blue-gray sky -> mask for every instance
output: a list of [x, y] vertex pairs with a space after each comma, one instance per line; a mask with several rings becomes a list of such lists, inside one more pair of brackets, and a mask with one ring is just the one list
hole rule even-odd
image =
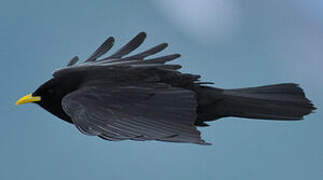
[[286, 82], [295, 82], [301, 84], [308, 96], [318, 108], [323, 106], [323, 81], [321, 77], [323, 62], [323, 6], [320, 0], [301, 1], [229, 0], [204, 0], [198, 1], [164, 0], [144, 1], [122, 0], [118, 1], [106, 0], [85, 0], [55, 1], [33, 0], [29, 1], [17, 0], [2, 0], [0, 8], [0, 72], [1, 86], [0, 117], [1, 121], [0, 132], [0, 179], [24, 180], [29, 179], [116, 179], [120, 180], [133, 179], [207, 179], [224, 179], [228, 180], [241, 179], [292, 179], [296, 180], [311, 179], [320, 179], [323, 175], [323, 115], [319, 108], [315, 113], [305, 117], [305, 121], [287, 122], [259, 121], [233, 118], [227, 118], [211, 123], [212, 127], [200, 128], [204, 139], [214, 145], [208, 146], [155, 142], [111, 142], [83, 135], [73, 126], [62, 121], [35, 105], [30, 104], [17, 107], [13, 104], [21, 96], [31, 92], [50, 77], [52, 72], [57, 68], [63, 66], [75, 55], [85, 58], [110, 35], [116, 36], [116, 47], [124, 43], [141, 31], [147, 31], [148, 37], [141, 50], [162, 42], [169, 42], [169, 47], [165, 53], [181, 52], [182, 56], [177, 62], [184, 66], [182, 71], [202, 74], [203, 80], [214, 81], [216, 86], [227, 88], [234, 88]]

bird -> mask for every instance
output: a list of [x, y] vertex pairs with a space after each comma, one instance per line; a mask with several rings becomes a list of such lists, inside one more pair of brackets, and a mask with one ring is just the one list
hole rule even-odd
[[228, 89], [213, 87], [214, 82], [205, 82], [200, 80], [200, 75], [180, 72], [181, 65], [167, 63], [180, 57], [180, 53], [156, 57], [150, 57], [162, 51], [169, 45], [166, 43], [162, 43], [142, 52], [132, 55], [128, 55], [143, 43], [147, 36], [145, 32], [141, 32], [114, 53], [106, 57], [102, 57], [113, 47], [115, 40], [111, 35], [84, 62], [77, 64], [79, 58], [76, 56], [69, 61], [66, 66], [58, 69], [53, 72], [52, 78], [37, 88], [34, 92], [19, 99], [15, 104], [35, 103], [62, 120], [72, 124], [83, 134], [91, 136], [96, 136], [109, 141], [119, 141], [126, 140], [145, 141], [149, 140], [206, 145], [212, 144], [201, 139], [201, 132], [196, 128], [209, 126], [208, 122], [228, 117], [269, 120], [292, 121], [302, 120], [304, 116], [309, 114], [316, 109], [299, 85], [294, 83], [285, 83], [235, 89]]

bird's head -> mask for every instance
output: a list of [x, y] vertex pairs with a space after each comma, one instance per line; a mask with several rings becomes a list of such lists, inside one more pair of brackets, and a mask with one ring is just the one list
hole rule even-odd
[[64, 96], [70, 92], [71, 92], [71, 88], [69, 88], [69, 86], [65, 84], [65, 85], [60, 81], [54, 78], [49, 80], [43, 84], [32, 93], [25, 96], [19, 99], [16, 103], [16, 105], [19, 105], [29, 103], [35, 103], [39, 105], [48, 111], [59, 117], [63, 119], [66, 119], [66, 115], [63, 110], [61, 104], [61, 102]]
[[32, 93], [25, 96], [19, 99], [16, 103], [16, 105], [19, 105], [29, 103], [36, 103], [40, 105], [49, 103], [55, 99], [57, 99], [57, 97], [59, 94], [59, 84], [53, 79], [51, 79], [43, 84]]

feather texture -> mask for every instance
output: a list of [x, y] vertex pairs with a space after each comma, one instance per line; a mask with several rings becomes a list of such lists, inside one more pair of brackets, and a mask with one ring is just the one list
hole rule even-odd
[[169, 44], [165, 43], [160, 44], [140, 53], [130, 56], [124, 57], [139, 47], [144, 41], [146, 37], [146, 32], [141, 32], [125, 45], [111, 55], [105, 58], [97, 59], [102, 56], [108, 52], [112, 47], [114, 43], [114, 38], [110, 37], [86, 60], [83, 63], [76, 65], [77, 59], [72, 60], [68, 63], [67, 67], [62, 68], [55, 71], [54, 74], [58, 74], [59, 72], [66, 71], [71, 71], [69, 70], [75, 71], [75, 68], [79, 69], [83, 69], [85, 67], [104, 66], [108, 68], [112, 66], [120, 66], [140, 68], [158, 68], [166, 70], [176, 70], [181, 68], [181, 66], [176, 64], [170, 64], [166, 65], [165, 63], [173, 60], [181, 56], [178, 54], [173, 54], [154, 58], [145, 60], [144, 58], [155, 54], [160, 52], [165, 49]]
[[137, 140], [153, 140], [179, 142], [187, 142], [201, 144], [206, 144], [200, 137], [200, 132], [195, 128], [194, 124], [196, 117], [196, 101], [193, 92], [185, 89], [170, 87], [166, 85], [158, 84], [159, 85], [150, 84], [130, 86], [123, 86], [113, 87], [103, 84], [93, 84], [90, 86], [87, 85], [72, 93], [63, 98], [62, 105], [64, 110], [71, 118], [76, 127], [83, 133], [87, 135], [92, 135], [99, 136], [105, 139], [112, 140], [124, 140], [128, 139]]

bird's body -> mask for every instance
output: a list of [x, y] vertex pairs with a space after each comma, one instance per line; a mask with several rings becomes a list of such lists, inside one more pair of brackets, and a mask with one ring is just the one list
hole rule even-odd
[[[196, 126], [207, 126], [206, 122], [230, 116], [258, 119], [287, 120], [300, 120], [315, 109], [311, 102], [306, 98], [304, 92], [296, 84], [290, 83], [239, 89], [223, 89], [211, 87], [208, 82], [199, 82], [199, 75], [181, 73], [177, 70], [181, 67], [177, 64], [164, 64], [180, 56], [176, 54], [149, 59], [145, 58], [161, 51], [167, 47], [166, 42], [141, 53], [132, 56], [124, 57], [139, 46], [146, 37], [146, 33], [140, 33], [131, 41], [111, 56], [97, 60], [112, 47], [114, 39], [110, 37], [83, 63], [76, 65], [78, 58], [74, 58], [69, 62], [67, 67], [55, 71], [52, 78], [41, 86], [32, 94], [21, 99], [18, 104], [29, 102], [33, 101], [56, 116], [75, 125], [81, 132], [87, 135], [94, 135], [109, 140], [155, 140], [177, 142], [187, 142], [201, 144], [206, 144], [201, 138]], [[35, 98], [28, 102], [28, 98]]]

